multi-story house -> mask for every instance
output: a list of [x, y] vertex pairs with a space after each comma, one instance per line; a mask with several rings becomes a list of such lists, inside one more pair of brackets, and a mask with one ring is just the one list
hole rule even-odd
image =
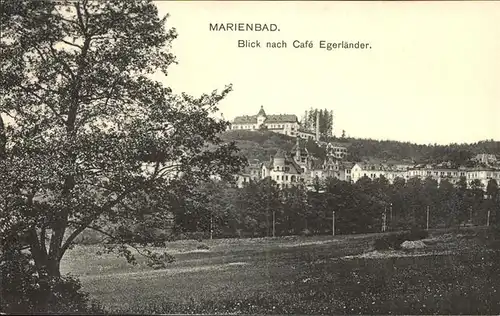
[[392, 184], [396, 178], [404, 178], [406, 181], [412, 178], [418, 178], [422, 180], [429, 178], [435, 179], [439, 183], [445, 179], [453, 184], [458, 183], [463, 176], [466, 180], [469, 187], [474, 180], [479, 180], [485, 190], [490, 179], [494, 179], [500, 184], [500, 170], [488, 167], [480, 167], [468, 168], [464, 167], [456, 168], [451, 168], [444, 165], [417, 165], [407, 170], [401, 170], [401, 168], [389, 168], [382, 165], [377, 165], [362, 163], [356, 163], [352, 169], [352, 181], [355, 182], [364, 176], [373, 179], [383, 176]]
[[497, 163], [497, 159], [496, 155], [492, 154], [488, 154], [482, 153], [484, 154], [478, 154], [471, 160], [487, 165], [489, 165]]
[[342, 144], [338, 143], [327, 143], [326, 146], [327, 155], [333, 157], [337, 159], [344, 159], [347, 155], [348, 152], [347, 147]]
[[356, 182], [361, 178], [366, 176], [371, 179], [379, 178], [383, 176], [388, 179], [388, 168], [382, 165], [378, 164], [356, 163], [353, 167], [351, 173], [353, 183]]
[[304, 174], [299, 166], [295, 160], [280, 149], [279, 149], [275, 156], [271, 157], [270, 161], [266, 162], [262, 164], [261, 169], [262, 178], [269, 177], [277, 183], [278, 187], [283, 188], [289, 187], [296, 184], [296, 183], [305, 182]]
[[297, 136], [308, 139], [316, 139], [316, 133], [302, 129], [297, 116], [293, 114], [266, 115], [262, 105], [261, 108], [257, 114], [258, 115], [251, 115], [239, 116], [234, 119], [231, 125], [231, 130], [249, 130], [254, 131], [263, 128], [278, 133], [291, 136]]

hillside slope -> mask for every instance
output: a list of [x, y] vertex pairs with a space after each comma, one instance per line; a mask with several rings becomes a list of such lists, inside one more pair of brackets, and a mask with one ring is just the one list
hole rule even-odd
[[[355, 161], [367, 160], [372, 161], [398, 162], [413, 161], [418, 163], [452, 161], [458, 164], [465, 164], [469, 159], [477, 154], [483, 153], [496, 154], [500, 159], [500, 141], [489, 140], [471, 144], [429, 145], [422, 145], [406, 142], [402, 142], [387, 140], [383, 141], [368, 139], [361, 139], [349, 138], [344, 140], [336, 139], [335, 142], [345, 143], [348, 148], [349, 152], [348, 160]], [[232, 130], [222, 134], [223, 141], [235, 141], [238, 146], [241, 150], [241, 153], [249, 159], [258, 159], [262, 161], [268, 160], [279, 149], [290, 152], [295, 144], [296, 140], [294, 137], [280, 134], [269, 131], [256, 131]], [[311, 141], [307, 145], [308, 150], [316, 156], [320, 158], [324, 158], [324, 151]]]

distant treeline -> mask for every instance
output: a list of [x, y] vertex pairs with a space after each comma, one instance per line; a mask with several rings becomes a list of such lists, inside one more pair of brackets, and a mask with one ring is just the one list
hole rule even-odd
[[318, 183], [314, 192], [299, 186], [280, 190], [274, 181], [267, 178], [257, 182], [252, 182], [240, 189], [223, 182], [206, 183], [196, 187], [174, 208], [175, 218], [174, 231], [178, 234], [197, 233], [207, 239], [212, 228], [213, 238], [230, 237], [252, 237], [273, 236], [273, 226], [275, 236], [295, 235], [332, 234], [333, 211], [335, 214], [335, 226], [336, 234], [344, 234], [378, 232], [382, 230], [384, 218], [388, 230], [400, 230], [427, 227], [427, 212], [429, 212], [429, 228], [456, 227], [466, 224], [487, 225], [488, 219], [491, 225], [495, 224], [498, 217], [500, 202], [498, 184], [492, 179], [485, 189], [479, 181], [474, 181], [469, 189], [464, 178], [455, 185], [444, 179], [440, 185], [433, 179], [422, 180], [415, 178], [406, 181], [402, 178], [396, 179], [392, 185], [384, 177], [373, 180], [365, 177], [353, 184], [331, 178], [326, 180], [323, 184]]
[[[500, 141], [489, 140], [471, 144], [429, 145], [422, 145], [405, 142], [392, 141], [388, 140], [384, 141], [366, 139], [344, 138], [332, 138], [329, 140], [346, 144], [349, 154], [347, 159], [351, 161], [358, 161], [374, 159], [381, 161], [392, 162], [438, 163], [443, 162], [450, 162], [456, 165], [465, 165], [470, 164], [469, 160], [477, 154], [484, 153], [494, 154], [500, 156]], [[295, 143], [295, 138], [290, 136], [280, 134], [267, 131], [227, 131], [222, 137], [226, 141], [235, 141], [243, 155], [250, 159], [268, 160], [271, 155], [275, 154], [278, 148], [289, 152], [293, 147]], [[311, 141], [308, 144], [308, 148], [313, 154], [319, 158], [324, 158], [325, 152]]]

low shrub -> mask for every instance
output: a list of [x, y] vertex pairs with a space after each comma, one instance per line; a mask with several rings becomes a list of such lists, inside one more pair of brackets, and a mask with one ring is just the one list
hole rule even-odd
[[195, 240], [199, 242], [202, 242], [206, 237], [206, 233], [202, 232], [180, 232], [182, 233], [177, 233], [173, 239], [176, 240]]
[[307, 229], [302, 230], [301, 233], [302, 236], [312, 236], [313, 234], [313, 232], [306, 228]]
[[71, 277], [40, 277], [35, 268], [30, 255], [16, 250], [8, 250], [2, 254], [0, 265], [0, 312], [11, 314], [36, 314], [40, 313], [85, 314], [103, 314], [105, 311], [100, 305], [90, 300], [88, 293], [81, 291], [82, 286], [78, 279]]
[[211, 248], [207, 245], [205, 244], [201, 244], [197, 246], [197, 249], [202, 250], [207, 250]]
[[378, 238], [374, 241], [373, 246], [375, 250], [397, 250], [401, 249], [401, 244], [405, 241], [414, 241], [424, 239], [428, 237], [429, 235], [427, 231], [420, 229], [413, 229], [408, 231], [392, 233]]
[[424, 239], [429, 237], [429, 235], [428, 231], [421, 229], [413, 229], [411, 230], [410, 230], [407, 236], [408, 239], [406, 240], [412, 241]]

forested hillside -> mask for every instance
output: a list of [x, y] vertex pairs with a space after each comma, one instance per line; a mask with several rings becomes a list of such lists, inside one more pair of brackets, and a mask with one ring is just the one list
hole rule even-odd
[[[494, 154], [500, 157], [500, 141], [489, 140], [471, 144], [429, 145], [422, 145], [405, 142], [391, 141], [389, 140], [383, 141], [368, 139], [362, 139], [349, 138], [345, 139], [335, 139], [335, 142], [345, 143], [348, 148], [349, 154], [348, 160], [354, 161], [369, 160], [374, 160], [392, 162], [413, 161], [417, 163], [452, 161], [458, 164], [465, 164], [469, 159], [477, 154], [484, 153]], [[244, 156], [250, 159], [268, 160], [270, 156], [275, 154], [278, 148], [289, 152], [293, 147], [296, 141], [294, 137], [284, 135], [268, 131], [235, 131], [226, 131], [222, 137], [225, 141], [235, 141]], [[322, 157], [325, 153], [313, 143], [315, 142], [309, 142], [307, 146], [309, 150], [318, 156]]]
[[[242, 154], [250, 160], [254, 159], [258, 159], [261, 161], [269, 160], [271, 155], [275, 155], [278, 149], [281, 149], [287, 152], [290, 152], [296, 143], [296, 138], [294, 137], [268, 131], [253, 131], [235, 130], [225, 132], [221, 138], [226, 141], [235, 141], [237, 145], [240, 149]], [[309, 141], [307, 144], [307, 149], [317, 157], [324, 158], [325, 153], [314, 141]]]

